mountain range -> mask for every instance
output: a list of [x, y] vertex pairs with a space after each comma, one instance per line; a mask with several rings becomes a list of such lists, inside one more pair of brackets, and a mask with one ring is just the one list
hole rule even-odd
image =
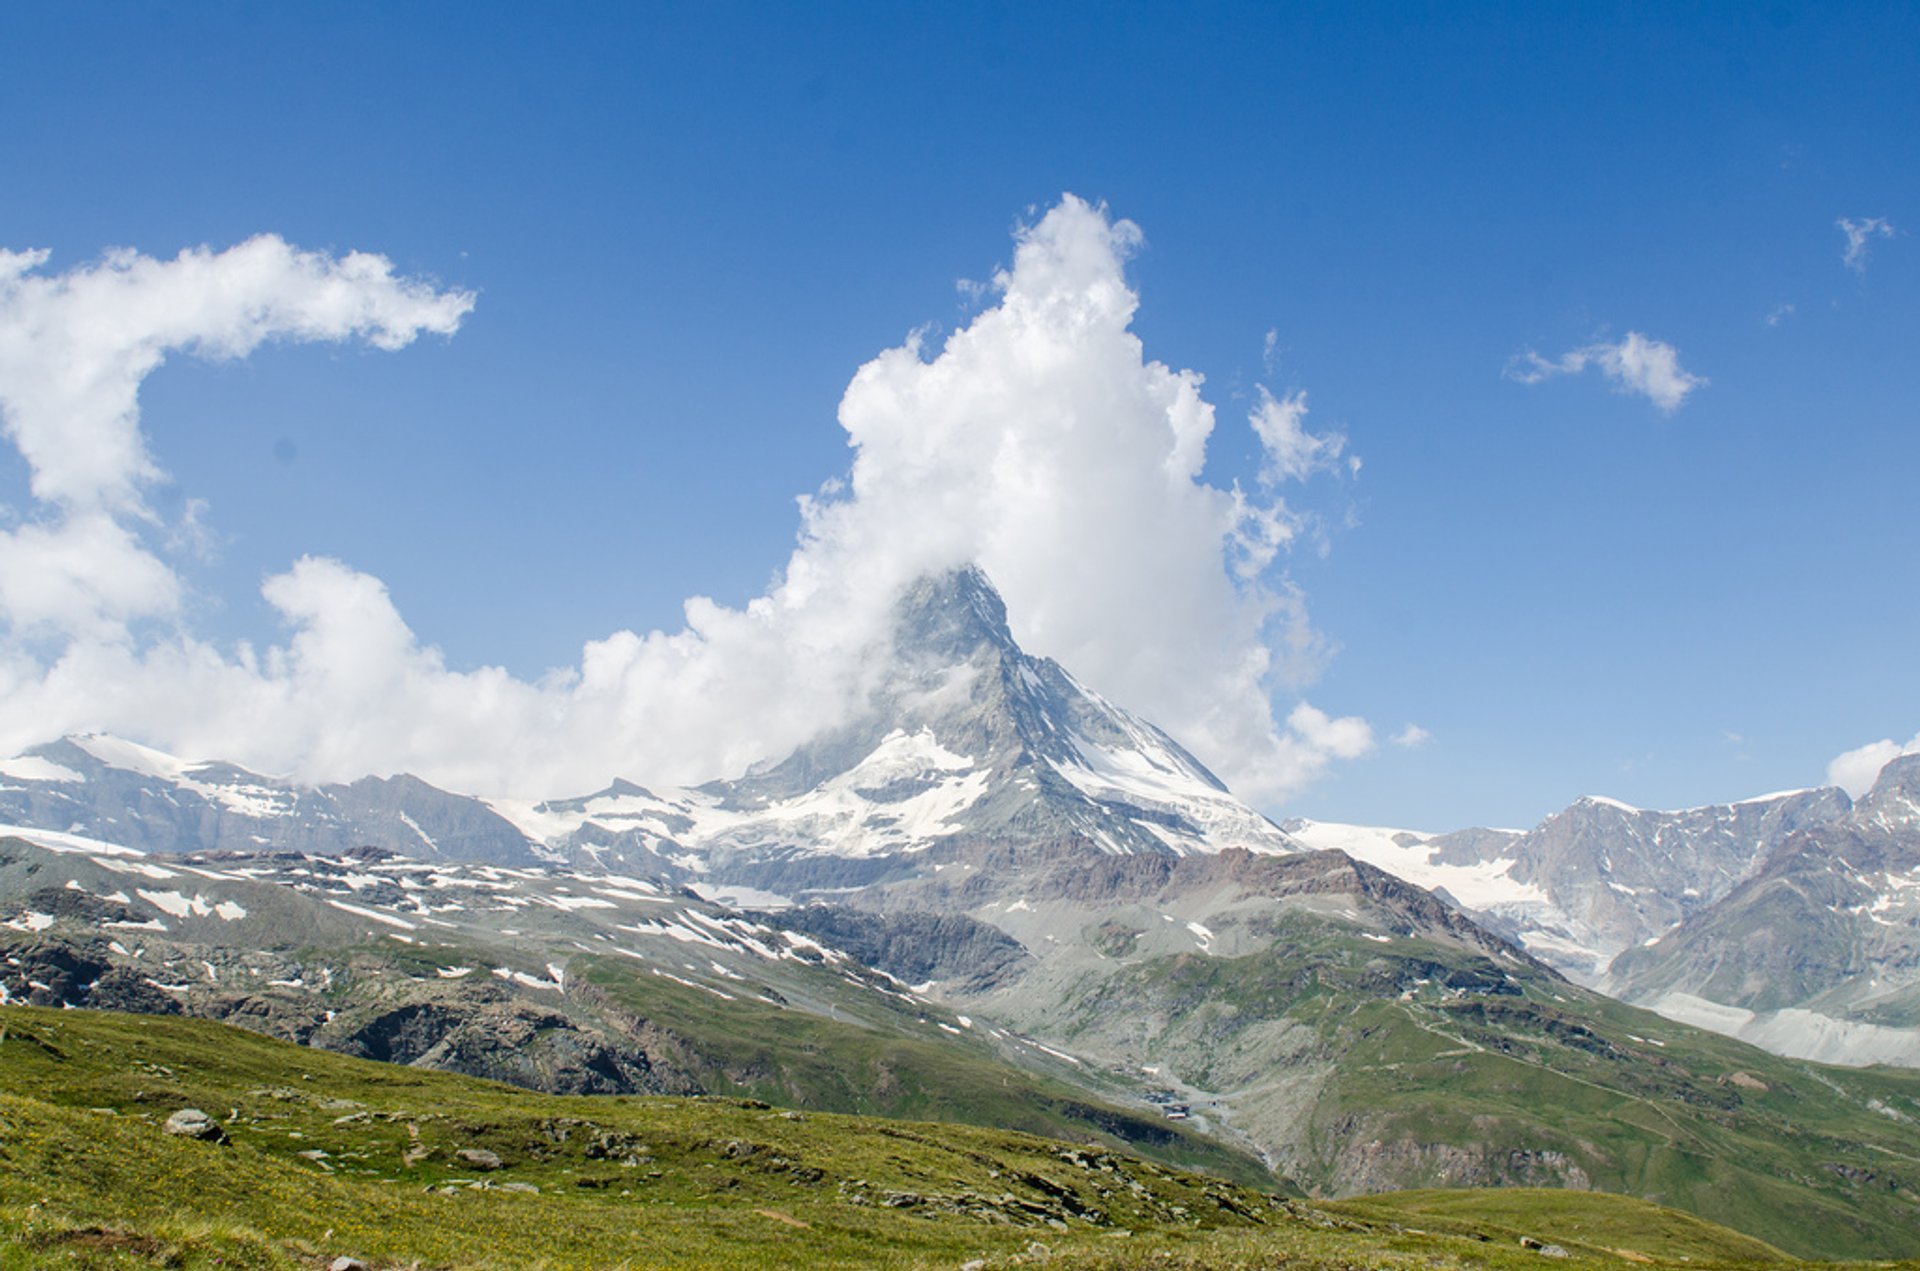
[[1838, 790], [1805, 791], [1671, 813], [1585, 798], [1531, 830], [1400, 831], [1264, 818], [1170, 736], [1018, 646], [986, 576], [966, 569], [920, 580], [901, 597], [881, 686], [847, 724], [742, 777], [679, 790], [622, 781], [578, 797], [528, 803], [468, 798], [401, 774], [315, 788], [96, 736], [66, 738], [0, 763], [0, 1000], [196, 1014], [334, 1050], [571, 1093], [744, 1091], [780, 1104], [992, 1123], [1113, 1143], [1240, 1176], [1280, 1176], [1321, 1195], [1413, 1186], [1542, 1185], [1630, 1192], [1725, 1221], [1793, 1250], [1901, 1254], [1920, 1190], [1903, 1161], [1920, 1104], [1920, 1073], [1811, 1067], [1804, 1059], [1918, 1063], [1920, 936], [1920, 762], [1895, 764], [1857, 805]]

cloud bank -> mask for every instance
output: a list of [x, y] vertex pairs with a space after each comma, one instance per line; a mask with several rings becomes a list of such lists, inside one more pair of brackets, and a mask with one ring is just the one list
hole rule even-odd
[[162, 261], [122, 252], [67, 274], [43, 276], [41, 253], [0, 256], [0, 409], [32, 475], [37, 518], [0, 538], [0, 753], [88, 728], [119, 732], [177, 752], [320, 780], [406, 770], [459, 790], [526, 797], [579, 793], [618, 775], [666, 783], [729, 775], [788, 750], [856, 709], [881, 666], [894, 595], [919, 574], [977, 561], [998, 584], [1021, 642], [1173, 732], [1245, 796], [1269, 804], [1374, 745], [1368, 725], [1297, 701], [1279, 718], [1272, 702], [1310, 679], [1326, 650], [1280, 563], [1304, 522], [1279, 489], [1337, 465], [1345, 438], [1307, 430], [1305, 397], [1260, 395], [1247, 422], [1266, 456], [1255, 490], [1215, 487], [1200, 476], [1216, 419], [1197, 375], [1148, 360], [1130, 326], [1138, 301], [1124, 274], [1140, 230], [1070, 195], [1017, 235], [1013, 263], [993, 277], [989, 306], [934, 350], [917, 334], [858, 369], [838, 411], [854, 455], [847, 477], [802, 500], [798, 543], [772, 588], [740, 610], [693, 597], [679, 632], [618, 632], [585, 645], [579, 663], [528, 682], [497, 668], [457, 671], [410, 630], [379, 580], [332, 559], [303, 558], [263, 587], [290, 630], [284, 645], [221, 648], [190, 634], [179, 577], [150, 541], [165, 534], [141, 493], [160, 474], [138, 428], [137, 386], [170, 353], [237, 358], [266, 340], [360, 340], [395, 350], [424, 332], [453, 333], [474, 298], [397, 278], [382, 257], [301, 254], [273, 237]]
[[1510, 361], [1505, 372], [1508, 378], [1530, 386], [1561, 375], [1575, 374], [1597, 366], [1618, 391], [1637, 394], [1647, 398], [1668, 415], [1679, 408], [1691, 392], [1710, 383], [1707, 379], [1690, 374], [1680, 366], [1677, 348], [1666, 342], [1649, 338], [1638, 332], [1630, 332], [1616, 343], [1597, 342], [1549, 360], [1530, 350]]

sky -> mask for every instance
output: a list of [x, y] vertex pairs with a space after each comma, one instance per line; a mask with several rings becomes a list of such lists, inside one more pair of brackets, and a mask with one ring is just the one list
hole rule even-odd
[[1000, 585], [1022, 641], [1169, 729], [1270, 813], [1428, 828], [1531, 824], [1584, 792], [1668, 808], [1869, 776], [1879, 761], [1920, 744], [1915, 403], [1920, 401], [1920, 13], [1910, 5], [1566, 6], [219, 5], [11, 7], [0, 19], [0, 505], [0, 750], [80, 727], [315, 778], [404, 767], [461, 788], [561, 795], [628, 778], [697, 781], [790, 746], [858, 702], [890, 585], [915, 571], [977, 558]]

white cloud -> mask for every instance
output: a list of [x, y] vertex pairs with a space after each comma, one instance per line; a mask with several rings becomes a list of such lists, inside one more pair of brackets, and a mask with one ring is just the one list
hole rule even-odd
[[1765, 318], [1765, 324], [1771, 327], [1777, 327], [1786, 319], [1792, 316], [1796, 310], [1796, 306], [1790, 302], [1785, 302], [1776, 306]]
[[1872, 241], [1878, 238], [1893, 238], [1897, 231], [1886, 218], [1872, 217], [1857, 220], [1843, 217], [1836, 220], [1835, 225], [1844, 235], [1846, 244], [1843, 254], [1843, 265], [1859, 274], [1864, 274]]
[[[0, 429], [27, 462], [37, 517], [16, 530], [0, 531], [0, 622], [20, 631], [109, 638], [140, 618], [172, 618], [179, 606], [179, 581], [145, 541], [143, 531], [158, 524], [141, 491], [160, 475], [139, 430], [138, 390], [142, 380], [175, 351], [217, 361], [244, 356], [266, 340], [331, 341], [360, 337], [383, 349], [401, 349], [423, 331], [451, 333], [472, 305], [473, 296], [395, 278], [386, 259], [357, 252], [340, 258], [297, 251], [275, 236], [260, 236], [218, 254], [202, 246], [164, 261], [123, 250], [56, 276], [39, 272], [49, 253], [0, 251]], [[198, 535], [199, 504], [188, 502], [189, 517], [164, 537], [189, 548]]]
[[1828, 766], [1827, 775], [1829, 784], [1839, 786], [1855, 799], [1864, 795], [1872, 786], [1886, 764], [1899, 757], [1920, 753], [1920, 733], [1902, 746], [1891, 739], [1882, 739], [1845, 752], [1833, 759]]
[[[0, 646], [0, 749], [90, 727], [124, 733], [174, 750], [322, 780], [404, 769], [459, 790], [540, 796], [583, 792], [617, 775], [674, 783], [736, 773], [841, 720], [872, 682], [897, 590], [923, 573], [977, 561], [1002, 589], [1019, 639], [1178, 736], [1245, 796], [1270, 803], [1374, 745], [1369, 725], [1298, 702], [1279, 721], [1273, 695], [1307, 679], [1328, 653], [1296, 588], [1273, 568], [1298, 522], [1274, 488], [1334, 465], [1346, 442], [1305, 430], [1305, 397], [1261, 395], [1248, 421], [1267, 458], [1258, 495], [1200, 479], [1215, 420], [1198, 375], [1148, 360], [1129, 326], [1138, 302], [1124, 275], [1139, 229], [1069, 195], [1018, 236], [1013, 264], [993, 277], [988, 305], [934, 351], [919, 333], [858, 369], [839, 413], [855, 454], [849, 474], [803, 502], [798, 544], [774, 586], [740, 610], [693, 597], [680, 632], [619, 632], [585, 645], [580, 662], [529, 683], [494, 667], [459, 673], [409, 629], [379, 580], [332, 560], [303, 559], [264, 588], [292, 632], [283, 646], [221, 650], [183, 634], [134, 640], [125, 619], [179, 610], [178, 580], [137, 542], [114, 563], [114, 531], [148, 518], [138, 490], [157, 473], [139, 434], [135, 390], [168, 349], [237, 357], [267, 338], [366, 338], [384, 348], [457, 324], [472, 298], [395, 280], [380, 258], [302, 256], [273, 238], [164, 263], [130, 256], [7, 292], [0, 343], [0, 387], [13, 437], [34, 466], [35, 490], [65, 531], [86, 526], [102, 540], [66, 590], [0, 558], [0, 599], [15, 635]], [[77, 387], [43, 371], [28, 345], [50, 326], [62, 330], [92, 368]], [[60, 629], [67, 641], [44, 657], [19, 634], [30, 620]], [[70, 435], [91, 459], [58, 463]]]
[[1615, 343], [1597, 342], [1549, 360], [1530, 350], [1511, 360], [1505, 371], [1506, 377], [1529, 386], [1560, 375], [1580, 373], [1590, 366], [1597, 366], [1619, 391], [1644, 395], [1665, 413], [1675, 412], [1691, 392], [1710, 383], [1706, 378], [1690, 374], [1680, 367], [1677, 349], [1673, 345], [1647, 337], [1638, 332], [1631, 332]]
[[141, 381], [175, 351], [217, 361], [245, 356], [267, 340], [338, 341], [358, 336], [387, 351], [403, 348], [424, 331], [450, 335], [474, 303], [468, 292], [437, 292], [421, 282], [396, 279], [386, 258], [357, 252], [338, 258], [294, 249], [276, 236], [262, 235], [218, 253], [201, 246], [164, 261], [125, 250], [110, 251], [101, 262], [56, 275], [39, 273], [49, 254], [0, 252], [0, 413], [6, 433], [32, 468], [32, 494], [43, 502], [72, 507], [139, 508], [139, 487], [157, 474], [138, 429], [137, 391]]
[[1262, 444], [1264, 456], [1260, 477], [1263, 484], [1270, 486], [1289, 480], [1303, 480], [1319, 471], [1334, 469], [1346, 445], [1345, 435], [1338, 433], [1313, 434], [1306, 430], [1307, 396], [1303, 391], [1297, 391], [1277, 399], [1262, 385], [1249, 420]]
[[1431, 740], [1432, 734], [1426, 729], [1411, 722], [1390, 739], [1395, 746], [1411, 749], [1422, 747]]

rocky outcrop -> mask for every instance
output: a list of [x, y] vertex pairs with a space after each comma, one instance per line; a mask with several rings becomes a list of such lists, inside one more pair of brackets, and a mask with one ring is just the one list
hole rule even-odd
[[815, 905], [768, 913], [768, 922], [786, 929], [803, 932], [911, 985], [932, 981], [953, 982], [963, 991], [985, 991], [1013, 976], [1032, 959], [1021, 944], [997, 928], [963, 914], [902, 911], [875, 912], [844, 906]]

